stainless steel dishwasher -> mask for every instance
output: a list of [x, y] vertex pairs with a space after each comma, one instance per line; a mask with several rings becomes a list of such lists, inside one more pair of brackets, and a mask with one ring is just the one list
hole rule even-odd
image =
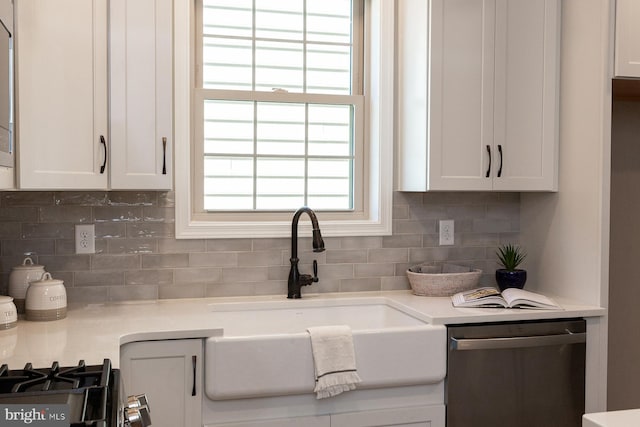
[[546, 426], [579, 427], [584, 409], [586, 326], [584, 318], [558, 321], [512, 322], [454, 326], [448, 327], [448, 349], [446, 393], [447, 427], [537, 427]]

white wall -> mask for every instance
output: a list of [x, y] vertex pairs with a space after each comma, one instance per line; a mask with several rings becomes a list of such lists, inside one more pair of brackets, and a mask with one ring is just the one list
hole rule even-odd
[[[529, 254], [527, 268], [530, 273], [530, 287], [545, 293], [569, 297], [591, 304], [608, 306], [609, 179], [610, 174], [611, 32], [612, 0], [563, 0], [560, 114], [559, 192], [554, 194], [523, 194], [521, 200], [521, 240]], [[587, 346], [587, 412], [604, 410], [606, 403], [606, 317], [589, 322], [590, 339]]]

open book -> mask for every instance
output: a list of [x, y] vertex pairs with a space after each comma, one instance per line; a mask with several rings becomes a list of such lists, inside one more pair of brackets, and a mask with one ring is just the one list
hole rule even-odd
[[491, 307], [514, 308], [543, 309], [563, 309], [549, 298], [543, 295], [516, 288], [510, 288], [506, 289], [500, 293], [496, 288], [490, 287], [483, 287], [458, 293], [451, 297], [454, 307]]

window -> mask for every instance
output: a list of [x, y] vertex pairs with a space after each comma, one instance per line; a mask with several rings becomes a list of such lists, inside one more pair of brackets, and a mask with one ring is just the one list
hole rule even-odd
[[[393, 67], [393, 3], [387, 0], [264, 0], [179, 0], [175, 8], [176, 94], [176, 140], [185, 135], [192, 143], [176, 146], [176, 237], [259, 237], [288, 235], [292, 211], [306, 204], [318, 212], [326, 235], [388, 234], [390, 230], [390, 212], [392, 117], [392, 81], [387, 80]], [[382, 42], [382, 26], [373, 25], [366, 32], [364, 23], [386, 20], [390, 39]], [[370, 44], [381, 48], [378, 52], [362, 49]], [[384, 20], [380, 12], [383, 8], [391, 13]], [[374, 105], [387, 96], [386, 105]], [[371, 63], [376, 66], [375, 73], [369, 71]], [[385, 146], [380, 139], [389, 138]], [[386, 183], [381, 179], [386, 170]]]

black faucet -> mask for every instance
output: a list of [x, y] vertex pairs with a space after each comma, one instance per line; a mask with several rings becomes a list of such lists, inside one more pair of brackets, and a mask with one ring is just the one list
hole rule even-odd
[[291, 267], [288, 278], [288, 293], [287, 298], [293, 299], [297, 299], [301, 298], [301, 287], [306, 286], [318, 281], [317, 272], [317, 261], [313, 260], [313, 276], [306, 274], [300, 274], [298, 268], [297, 245], [298, 223], [301, 214], [306, 212], [309, 216], [312, 224], [312, 231], [313, 239], [312, 243], [314, 252], [321, 252], [325, 250], [317, 219], [315, 213], [309, 207], [303, 206], [296, 211], [293, 217], [292, 223], [291, 246], [291, 257], [290, 259]]

